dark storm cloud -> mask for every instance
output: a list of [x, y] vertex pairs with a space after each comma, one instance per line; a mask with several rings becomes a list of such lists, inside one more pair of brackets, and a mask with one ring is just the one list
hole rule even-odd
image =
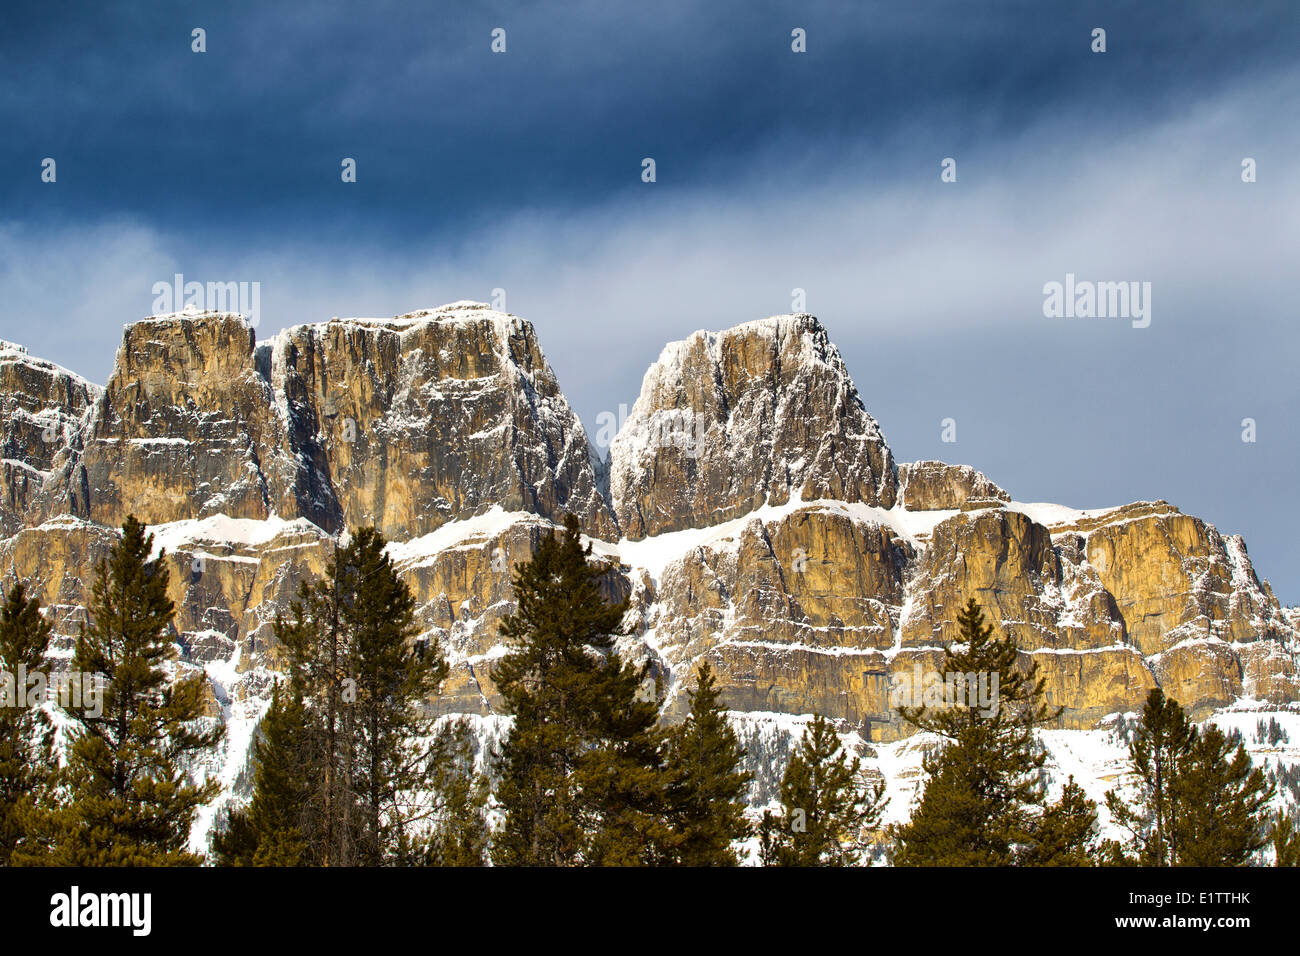
[[[1247, 538], [1257, 566], [1287, 601], [1300, 599], [1299, 523], [1290, 504], [1300, 453], [1295, 407], [1294, 264], [1300, 251], [1299, 19], [1292, 4], [895, 3], [887, 4], [200, 4], [30, 5], [6, 12], [0, 42], [0, 334], [102, 382], [125, 324], [150, 311], [153, 283], [173, 276], [262, 282], [262, 336], [287, 324], [344, 315], [383, 315], [508, 289], [508, 309], [532, 320], [567, 393], [585, 420], [634, 400], [640, 375], [666, 340], [791, 309], [791, 289], [804, 287], [900, 458], [938, 457], [980, 466], [1021, 500], [1054, 500], [1084, 508], [1160, 496]], [[1044, 318], [1041, 288], [1071, 272], [1093, 279], [1153, 282], [1153, 324]], [[939, 159], [958, 158], [958, 183], [939, 183]], [[492, 56], [489, 32], [506, 27], [509, 53]], [[1242, 157], [1259, 160], [1259, 183], [1240, 182]], [[358, 159], [358, 183], [339, 182], [342, 157]], [[58, 183], [40, 183], [40, 160], [58, 159]], [[792, 27], [807, 29], [808, 54], [790, 53]], [[939, 421], [957, 418], [959, 442], [941, 443]], [[190, 53], [190, 29], [206, 28], [208, 53]], [[1108, 52], [1090, 53], [1089, 31], [1107, 28]], [[657, 159], [658, 183], [639, 181], [643, 156]], [[1258, 420], [1259, 442], [1240, 442], [1243, 417]]]

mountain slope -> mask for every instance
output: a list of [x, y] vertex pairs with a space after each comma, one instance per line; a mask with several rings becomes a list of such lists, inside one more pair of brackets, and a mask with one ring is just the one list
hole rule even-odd
[[439, 706], [500, 730], [490, 662], [503, 651], [495, 628], [512, 607], [510, 572], [569, 511], [578, 514], [604, 562], [609, 597], [629, 599], [631, 632], [620, 649], [651, 664], [666, 691], [665, 719], [679, 719], [697, 662], [713, 663], [724, 698], [769, 764], [784, 752], [772, 729], [815, 711], [838, 720], [887, 777], [905, 767], [910, 731], [893, 713], [890, 694], [907, 678], [936, 669], [960, 604], [975, 596], [1040, 668], [1052, 700], [1065, 708], [1059, 733], [1100, 733], [1158, 683], [1200, 717], [1239, 712], [1300, 712], [1299, 613], [1282, 607], [1252, 566], [1243, 542], [1161, 501], [1087, 511], [1019, 501], [972, 468], [932, 461], [898, 464], [819, 320], [806, 315], [776, 317], [670, 344], [647, 372], [629, 420], [611, 445], [607, 501], [584, 430], [565, 399], [529, 322], [464, 301], [388, 319], [344, 319], [292, 327], [261, 343], [241, 316], [182, 312], [128, 325], [113, 373], [103, 390], [11, 346], [0, 347], [0, 405], [4, 410], [0, 575], [29, 581], [57, 627], [57, 656], [68, 657], [98, 563], [128, 512], [145, 519], [169, 556], [179, 667], [206, 673], [210, 715], [229, 724], [228, 742], [208, 769], [233, 791], [281, 659], [270, 626], [304, 579], [321, 572], [342, 529], [373, 522], [389, 539], [398, 570], [413, 589], [425, 637], [440, 639], [454, 666]]

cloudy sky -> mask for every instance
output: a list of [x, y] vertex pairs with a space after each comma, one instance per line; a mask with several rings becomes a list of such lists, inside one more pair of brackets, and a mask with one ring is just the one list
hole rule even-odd
[[[566, 392], [594, 436], [596, 415], [634, 401], [642, 373], [667, 340], [790, 310], [795, 287], [826, 325], [899, 459], [938, 458], [976, 465], [1020, 499], [1093, 507], [1161, 497], [1246, 539], [1257, 568], [1287, 604], [1300, 602], [1300, 521], [1294, 504], [1300, 437], [1296, 416], [1300, 237], [1300, 21], [1293, 3], [1135, 3], [803, 2], [386, 4], [249, 2], [31, 5], [5, 10], [0, 50], [0, 336], [104, 382], [124, 324], [151, 312], [154, 284], [181, 272], [188, 280], [261, 282], [260, 334], [337, 315], [388, 315], [506, 289], [507, 309], [532, 321]], [[1151, 320], [1044, 317], [1043, 286], [1070, 273], [1083, 280], [1151, 282]], [[341, 182], [342, 158], [357, 160], [357, 182]], [[955, 158], [957, 182], [941, 182], [940, 163]], [[792, 29], [806, 30], [806, 54], [791, 51]], [[206, 53], [191, 52], [193, 28], [206, 30]], [[657, 182], [641, 182], [643, 158], [655, 159]], [[1095, 27], [1106, 29], [1106, 53], [1091, 52]], [[56, 159], [56, 182], [41, 182], [44, 158]], [[1242, 182], [1244, 158], [1255, 159], [1257, 182]], [[506, 53], [491, 52], [496, 27], [506, 30]], [[956, 443], [942, 441], [943, 419], [956, 420]], [[1241, 441], [1245, 418], [1255, 420], [1256, 442]]]

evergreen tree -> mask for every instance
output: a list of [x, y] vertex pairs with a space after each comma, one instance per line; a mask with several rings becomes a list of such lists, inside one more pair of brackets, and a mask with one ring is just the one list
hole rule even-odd
[[255, 766], [254, 791], [250, 804], [245, 808], [228, 812], [225, 829], [212, 837], [213, 853], [219, 866], [299, 866], [314, 863], [304, 832], [308, 827], [312, 768], [308, 763], [303, 742], [309, 738], [308, 716], [301, 700], [291, 690], [283, 693], [278, 685], [274, 689], [270, 707], [260, 724], [253, 748]]
[[[346, 587], [347, 563], [342, 548], [338, 546], [322, 580], [302, 582], [287, 616], [278, 615], [273, 626], [275, 638], [286, 650], [290, 693], [304, 704], [305, 722], [296, 741], [287, 742], [296, 752], [290, 760], [304, 767], [304, 780], [308, 785], [301, 809], [301, 834], [306, 843], [306, 857], [317, 865], [355, 866], [355, 843], [349, 836], [359, 815], [357, 796], [348, 772], [356, 760], [345, 722], [345, 692], [354, 702], [356, 693], [348, 682], [351, 668], [339, 610]], [[232, 840], [237, 834], [238, 819], [232, 817]]]
[[493, 666], [492, 676], [514, 721], [500, 752], [497, 799], [506, 818], [493, 846], [493, 861], [499, 865], [608, 865], [661, 862], [668, 836], [664, 819], [665, 781], [662, 766], [663, 740], [657, 728], [657, 701], [641, 699], [638, 692], [649, 670], [625, 664], [613, 648], [627, 604], [606, 602], [600, 589], [604, 570], [588, 560], [592, 549], [583, 547], [577, 519], [569, 515], [563, 534], [544, 538], [530, 561], [515, 569], [513, 581], [517, 611], [502, 622], [501, 633], [511, 650]]
[[197, 809], [217, 795], [218, 783], [193, 784], [184, 767], [217, 744], [223, 728], [202, 729], [204, 683], [201, 676], [169, 681], [165, 664], [173, 650], [168, 635], [174, 608], [167, 594], [168, 574], [163, 555], [150, 560], [153, 538], [132, 515], [124, 522], [121, 539], [99, 567], [86, 623], [77, 641], [72, 670], [82, 675], [99, 674], [105, 679], [100, 705], [66, 710], [74, 725], [75, 738], [69, 752], [62, 799], [46, 818], [52, 852], [47, 859], [35, 853], [22, 862], [49, 862], [55, 865], [195, 865], [202, 859], [185, 848]]
[[1093, 845], [1097, 830], [1097, 808], [1071, 776], [1057, 802], [1046, 807], [1039, 819], [1031, 824], [1030, 835], [1016, 861], [1020, 866], [1059, 866], [1082, 867], [1094, 865], [1096, 851]]
[[[948, 685], [963, 690], [958, 700], [946, 700], [943, 706], [898, 707], [901, 716], [921, 729], [942, 736], [946, 744], [924, 758], [923, 767], [929, 777], [921, 800], [910, 821], [894, 830], [896, 865], [977, 866], [1014, 865], [1031, 856], [1050, 858], [1051, 850], [1036, 846], [1035, 831], [1041, 823], [1054, 827], [1079, 814], [1080, 806], [1063, 807], [1044, 820], [1044, 789], [1038, 777], [1048, 754], [1035, 745], [1034, 729], [1054, 721], [1061, 712], [1043, 702], [1044, 686], [1034, 663], [1024, 670], [1018, 667], [1018, 650], [1012, 635], [997, 639], [973, 598], [959, 615], [960, 643], [944, 650], [943, 675], [960, 675], [962, 682]], [[990, 691], [996, 678], [996, 692], [983, 702], [973, 690], [982, 679]], [[1058, 841], [1062, 836], [1056, 829], [1043, 833], [1044, 840]]]
[[671, 863], [689, 866], [736, 866], [738, 861], [732, 845], [747, 838], [752, 829], [745, 816], [744, 794], [752, 775], [740, 769], [745, 753], [721, 706], [720, 695], [712, 669], [707, 662], [698, 667], [696, 688], [690, 693], [690, 711], [685, 721], [670, 732], [667, 756], [668, 797]]
[[672, 836], [667, 820], [667, 778], [664, 770], [666, 739], [658, 724], [659, 701], [638, 696], [648, 674], [648, 667], [639, 668], [623, 662], [617, 654], [610, 652], [599, 680], [594, 719], [590, 727], [593, 745], [579, 755], [573, 777], [579, 797], [579, 817], [586, 835], [581, 857], [589, 865], [613, 866], [666, 865]]
[[766, 812], [760, 830], [760, 858], [765, 866], [845, 866], [857, 863], [868, 844], [868, 831], [877, 827], [885, 803], [883, 782], [870, 789], [863, 784], [860, 760], [844, 753], [833, 725], [818, 714], [806, 730], [784, 773], [780, 790], [781, 817]]
[[486, 817], [486, 806], [490, 794], [486, 776], [476, 771], [472, 726], [467, 719], [450, 720], [437, 731], [430, 753], [430, 788], [436, 801], [431, 831], [423, 843], [421, 858], [412, 861], [432, 866], [453, 867], [478, 867], [487, 865], [490, 833]]
[[436, 645], [431, 653], [414, 647], [419, 630], [414, 617], [415, 600], [408, 587], [397, 575], [385, 550], [387, 542], [372, 528], [358, 530], [350, 547], [357, 569], [357, 593], [346, 604], [345, 623], [352, 632], [357, 691], [355, 704], [359, 762], [359, 787], [364, 807], [359, 858], [364, 865], [380, 865], [391, 857], [394, 847], [407, 837], [409, 828], [425, 820], [431, 811], [421, 795], [430, 757], [427, 744], [420, 744], [433, 734], [435, 718], [429, 704], [448, 674], [448, 665]]
[[1206, 725], [1197, 729], [1185, 772], [1178, 775], [1174, 792], [1175, 800], [1184, 808], [1177, 816], [1177, 866], [1219, 867], [1247, 865], [1268, 842], [1267, 808], [1275, 793], [1261, 769], [1254, 768], [1244, 747], [1239, 742], [1233, 743], [1214, 725]]
[[1300, 867], [1300, 829], [1294, 815], [1288, 812], [1279, 812], [1274, 819], [1270, 834], [1270, 842], [1274, 851], [1274, 865], [1278, 867]]
[[25, 841], [38, 803], [43, 803], [48, 794], [54, 765], [52, 750], [52, 727], [46, 714], [26, 696], [28, 674], [42, 674], [52, 628], [41, 614], [36, 598], [28, 599], [22, 582], [16, 582], [10, 590], [0, 611], [0, 675], [4, 682], [0, 704], [0, 865], [9, 865], [15, 849]]
[[436, 644], [429, 652], [417, 644], [413, 597], [392, 566], [383, 536], [373, 528], [362, 528], [338, 547], [323, 580], [303, 586], [288, 618], [277, 621], [276, 636], [287, 647], [293, 692], [301, 699], [310, 720], [297, 758], [309, 769], [314, 785], [303, 808], [308, 858], [327, 866], [378, 865], [394, 861], [410, 847], [414, 829], [433, 811], [422, 801], [428, 768], [428, 743], [435, 720], [428, 703], [447, 675], [447, 664]]
[[1253, 769], [1244, 747], [1231, 741], [1212, 725], [1201, 730], [1192, 724], [1179, 704], [1157, 688], [1150, 691], [1140, 723], [1129, 745], [1130, 762], [1137, 777], [1136, 798], [1130, 803], [1113, 790], [1106, 797], [1113, 820], [1130, 834], [1124, 844], [1110, 843], [1105, 851], [1109, 862], [1129, 862], [1147, 866], [1243, 866], [1267, 842], [1265, 812], [1275, 790], [1259, 769]]
[[[1114, 822], [1129, 831], [1128, 845], [1141, 865], [1170, 866], [1177, 855], [1177, 840], [1181, 831], [1177, 824], [1177, 814], [1180, 809], [1174, 797], [1174, 787], [1180, 763], [1186, 760], [1196, 731], [1177, 702], [1167, 698], [1158, 687], [1149, 692], [1140, 723], [1135, 729], [1128, 748], [1131, 765], [1138, 777], [1138, 793], [1135, 805], [1125, 802], [1115, 790], [1107, 794], [1106, 801]], [[1114, 862], [1120, 862], [1123, 847], [1110, 844], [1108, 852]]]

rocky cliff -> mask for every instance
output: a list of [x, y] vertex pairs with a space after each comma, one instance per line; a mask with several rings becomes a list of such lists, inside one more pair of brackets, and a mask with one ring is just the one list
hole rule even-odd
[[1137, 707], [1157, 683], [1203, 717], [1244, 706], [1285, 710], [1300, 699], [1298, 613], [1282, 607], [1252, 567], [1243, 542], [1161, 501], [1090, 511], [1021, 502], [972, 468], [933, 461], [898, 464], [824, 328], [811, 315], [780, 316], [668, 345], [647, 372], [630, 417], [610, 447], [605, 494], [587, 439], [526, 321], [465, 302], [387, 319], [346, 319], [293, 327], [262, 343], [237, 314], [183, 312], [127, 326], [112, 375], [103, 390], [7, 344], [0, 345], [4, 459], [0, 480], [0, 575], [29, 581], [49, 610], [66, 656], [88, 598], [93, 568], [129, 512], [147, 521], [171, 563], [178, 667], [204, 671], [211, 687], [210, 714], [230, 724], [228, 747], [212, 770], [233, 789], [280, 658], [269, 624], [304, 579], [320, 572], [343, 528], [375, 523], [417, 598], [420, 623], [448, 651], [454, 666], [439, 707], [493, 721], [498, 707], [490, 663], [501, 650], [495, 627], [512, 606], [509, 573], [568, 512], [577, 513], [609, 571], [610, 597], [630, 600], [627, 654], [651, 663], [665, 690], [665, 719], [680, 717], [696, 662], [712, 661], [731, 709], [748, 714], [746, 735], [779, 755], [773, 729], [814, 711], [834, 717], [865, 747], [906, 746], [907, 729], [891, 714], [890, 693], [902, 677], [936, 668], [965, 599], [975, 597], [1041, 670], [1052, 699], [1064, 708], [1060, 733], [1090, 731]]
[[825, 498], [891, 507], [897, 494], [897, 475], [891, 453], [875, 420], [868, 414], [838, 352], [815, 317], [800, 314], [753, 322], [719, 333], [699, 332], [682, 342], [670, 344], [646, 374], [640, 395], [610, 448], [610, 485], [615, 513], [625, 536], [637, 538], [722, 522], [751, 512], [764, 504], [779, 505], [793, 498]]
[[583, 428], [564, 398], [528, 323], [472, 303], [460, 303], [385, 320], [350, 319], [293, 327], [260, 345], [242, 317], [224, 312], [163, 315], [126, 327], [111, 379], [91, 408], [84, 428], [37, 499], [33, 521], [67, 513], [111, 528], [132, 512], [151, 525], [218, 515], [259, 520], [303, 517], [331, 534], [351, 525], [374, 524], [393, 540], [405, 540], [498, 505], [551, 517], [573, 510], [595, 534], [611, 535], [616, 525], [597, 487]]
[[31, 357], [22, 346], [0, 340], [0, 533], [11, 534], [26, 523], [36, 498], [54, 469], [55, 461], [79, 438], [89, 410], [102, 390], [52, 363]]

